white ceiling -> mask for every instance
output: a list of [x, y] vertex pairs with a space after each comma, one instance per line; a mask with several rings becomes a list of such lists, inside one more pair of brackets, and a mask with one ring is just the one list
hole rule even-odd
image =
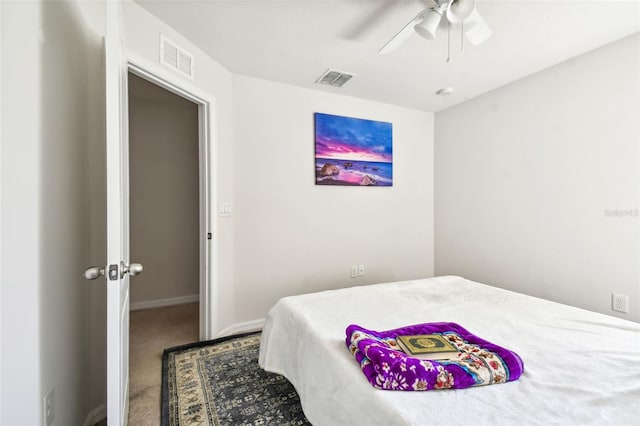
[[[398, 31], [424, 8], [434, 4], [429, 0], [135, 0], [143, 7], [168, 24], [233, 73], [429, 111], [438, 111], [593, 49], [640, 31], [640, 0], [478, 0], [477, 8], [494, 32], [493, 37], [478, 47], [465, 41], [464, 49], [461, 53], [459, 27], [452, 28], [452, 61], [446, 64], [447, 28], [441, 24], [436, 41], [428, 41], [415, 34], [396, 51], [388, 55], [378, 55], [377, 51]], [[318, 85], [313, 82], [327, 67], [358, 74], [341, 89]], [[447, 86], [455, 87], [455, 93], [447, 97], [437, 96], [433, 92]]]

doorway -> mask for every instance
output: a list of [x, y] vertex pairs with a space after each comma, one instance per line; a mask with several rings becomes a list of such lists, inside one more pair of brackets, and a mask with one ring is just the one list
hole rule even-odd
[[211, 95], [185, 80], [166, 70], [157, 64], [129, 51], [127, 55], [127, 76], [134, 75], [178, 97], [196, 104], [198, 112], [199, 188], [199, 232], [198, 236], [199, 246], [199, 340], [207, 340], [215, 337], [217, 330], [217, 318], [215, 314], [217, 303], [217, 279], [215, 274], [216, 256], [216, 221], [212, 216], [210, 206], [216, 204], [215, 189], [215, 182], [212, 182], [215, 145], [215, 122], [216, 100]]
[[144, 272], [131, 283], [131, 311], [199, 302], [199, 166], [198, 105], [134, 74], [129, 73], [129, 177], [130, 199], [130, 257], [144, 265]]
[[200, 335], [199, 327], [201, 270], [205, 269], [200, 255], [202, 194], [201, 171], [199, 105], [129, 71], [128, 76], [128, 92], [130, 256], [144, 265], [144, 272], [131, 282], [130, 298], [129, 393], [129, 423], [143, 426], [159, 424], [160, 407], [158, 397], [161, 386], [161, 360], [163, 349], [197, 341]]

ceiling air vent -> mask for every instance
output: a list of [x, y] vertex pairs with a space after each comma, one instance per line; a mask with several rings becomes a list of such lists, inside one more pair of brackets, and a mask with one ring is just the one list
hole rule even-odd
[[357, 74], [343, 72], [331, 69], [327, 69], [315, 82], [319, 84], [323, 84], [330, 85], [336, 87], [341, 87], [353, 77]]
[[194, 62], [193, 55], [188, 52], [161, 34], [160, 37], [160, 62], [166, 66], [181, 73], [182, 74], [192, 79], [194, 78]]

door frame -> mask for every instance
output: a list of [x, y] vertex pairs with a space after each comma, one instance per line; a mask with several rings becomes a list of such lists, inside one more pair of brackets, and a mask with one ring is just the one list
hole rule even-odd
[[[181, 77], [158, 64], [140, 56], [134, 52], [127, 50], [126, 54], [128, 71], [148, 81], [198, 105], [199, 171], [199, 287], [199, 337], [201, 341], [212, 339], [217, 330], [217, 317], [213, 309], [217, 304], [217, 281], [216, 277], [217, 239], [217, 224], [211, 207], [216, 205], [216, 182], [211, 183], [211, 177], [215, 175], [213, 167], [215, 156], [215, 117], [216, 105], [214, 97], [186, 81]], [[210, 233], [212, 239], [207, 239]]]

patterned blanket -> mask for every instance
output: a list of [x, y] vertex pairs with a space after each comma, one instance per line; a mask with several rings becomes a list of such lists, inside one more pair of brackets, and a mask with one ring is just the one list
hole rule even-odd
[[[381, 332], [368, 330], [357, 325], [350, 325], [346, 330], [346, 344], [359, 363], [364, 374], [373, 386], [380, 389], [412, 391], [420, 391], [438, 389], [459, 389], [468, 387], [501, 383], [518, 379], [524, 370], [524, 366], [520, 357], [514, 352], [479, 338], [457, 324], [448, 322], [413, 325]], [[418, 359], [404, 354], [396, 344], [396, 337], [400, 335], [418, 335], [420, 334], [440, 334], [453, 344], [459, 351], [455, 358], [435, 361]]]

